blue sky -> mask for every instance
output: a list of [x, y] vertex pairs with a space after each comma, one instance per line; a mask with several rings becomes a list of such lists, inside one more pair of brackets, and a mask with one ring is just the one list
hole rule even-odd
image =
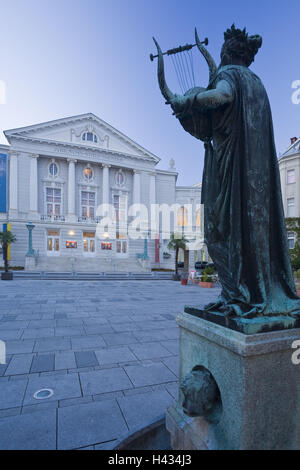
[[[178, 182], [182, 186], [201, 181], [204, 155], [203, 144], [192, 137], [183, 130], [162, 97], [158, 88], [156, 74], [156, 63], [149, 61], [149, 52], [155, 52], [152, 36], [156, 37], [164, 50], [194, 41], [194, 27], [198, 27], [199, 37], [209, 37], [209, 49], [218, 64], [224, 31], [234, 22], [239, 27], [246, 26], [250, 34], [262, 34], [264, 43], [251, 69], [261, 77], [269, 94], [273, 115], [277, 150], [282, 153], [288, 146], [290, 137], [300, 136], [300, 106], [292, 103], [292, 82], [300, 79], [300, 40], [300, 2], [295, 0], [284, 2], [276, 0], [233, 0], [209, 2], [198, 0], [0, 0], [1, 25], [0, 30], [0, 79], [5, 81], [7, 89], [7, 103], [0, 106], [0, 131], [8, 129], [87, 112], [92, 112], [129, 136], [161, 158], [160, 168], [167, 169], [169, 160], [173, 157], [180, 175]], [[200, 86], [206, 86], [208, 82], [207, 66], [194, 49], [196, 82]], [[171, 62], [166, 59], [166, 72], [170, 88], [175, 92], [180, 92]], [[1, 135], [0, 142], [5, 143], [5, 138]]]

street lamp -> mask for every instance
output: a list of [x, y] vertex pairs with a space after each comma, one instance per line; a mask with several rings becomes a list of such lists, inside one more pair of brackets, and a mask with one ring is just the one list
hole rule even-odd
[[28, 224], [26, 224], [26, 226], [28, 230], [28, 251], [26, 255], [28, 257], [34, 257], [35, 252], [34, 252], [32, 244], [32, 232], [35, 227], [35, 226], [32, 222], [28, 222]]

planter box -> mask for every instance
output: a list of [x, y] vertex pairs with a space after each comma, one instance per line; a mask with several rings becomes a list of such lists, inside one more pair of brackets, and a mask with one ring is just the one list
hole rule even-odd
[[1, 280], [13, 280], [13, 273], [11, 272], [2, 272], [1, 275]]
[[186, 279], [181, 279], [181, 284], [183, 285], [187, 285], [188, 284], [188, 280]]
[[199, 284], [200, 287], [205, 288], [212, 288], [214, 287], [214, 283], [212, 282], [204, 282], [200, 281]]

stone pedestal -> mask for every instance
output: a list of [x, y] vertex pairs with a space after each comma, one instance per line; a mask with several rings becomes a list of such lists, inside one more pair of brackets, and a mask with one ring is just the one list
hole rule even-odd
[[25, 259], [25, 270], [34, 270], [36, 267], [35, 261], [35, 257], [33, 256], [26, 256]]
[[193, 316], [185, 312], [176, 319], [180, 329], [180, 381], [198, 365], [208, 369], [214, 378], [219, 388], [221, 399], [220, 409], [214, 421], [210, 422], [201, 417], [191, 418], [183, 413], [182, 405], [184, 397], [180, 389], [178, 402], [167, 410], [166, 425], [171, 435], [173, 449], [186, 450], [200, 449], [219, 450], [241, 450], [300, 449], [300, 365], [293, 364], [292, 356], [295, 351], [292, 347], [293, 342], [300, 339], [300, 328], [247, 335]]

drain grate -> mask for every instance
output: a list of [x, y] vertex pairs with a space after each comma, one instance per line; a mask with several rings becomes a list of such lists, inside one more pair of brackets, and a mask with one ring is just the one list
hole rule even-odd
[[47, 399], [53, 396], [54, 395], [54, 391], [51, 389], [42, 389], [37, 391], [36, 391], [33, 396], [34, 398], [38, 400], [42, 400]]

